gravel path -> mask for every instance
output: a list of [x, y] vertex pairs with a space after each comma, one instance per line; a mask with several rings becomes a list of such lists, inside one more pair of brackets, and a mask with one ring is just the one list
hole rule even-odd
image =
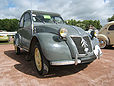
[[103, 55], [100, 60], [96, 60], [92, 63], [88, 65], [87, 64], [74, 66], [74, 65], [69, 66], [65, 66], [53, 67], [52, 66], [51, 71], [48, 76], [42, 77], [40, 77], [34, 67], [33, 62], [34, 61], [25, 61], [24, 57], [28, 54], [27, 53], [23, 51], [22, 51], [21, 55], [16, 55], [14, 51], [14, 48], [12, 44], [7, 44], [9, 45], [0, 45], [0, 86], [114, 86], [114, 47], [111, 49], [102, 49], [103, 53]]

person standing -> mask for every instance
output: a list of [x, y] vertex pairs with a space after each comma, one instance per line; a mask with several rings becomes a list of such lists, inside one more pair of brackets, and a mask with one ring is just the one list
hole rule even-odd
[[92, 25], [90, 25], [88, 31], [88, 32], [91, 36], [92, 38], [97, 36], [98, 32], [98, 30]]

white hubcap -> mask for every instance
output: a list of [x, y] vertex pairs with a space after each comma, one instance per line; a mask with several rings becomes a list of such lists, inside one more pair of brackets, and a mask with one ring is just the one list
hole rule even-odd
[[38, 48], [35, 48], [35, 54], [34, 52], [35, 56], [35, 60], [36, 66], [39, 71], [41, 71], [42, 67], [42, 65], [41, 56]]
[[104, 48], [106, 45], [106, 41], [101, 39], [99, 39], [99, 44], [100, 42], [99, 46], [102, 48]]

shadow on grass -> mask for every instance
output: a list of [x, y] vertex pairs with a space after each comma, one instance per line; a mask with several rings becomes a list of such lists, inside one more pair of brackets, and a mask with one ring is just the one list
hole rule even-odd
[[10, 51], [5, 51], [4, 54], [20, 63], [21, 64], [15, 64], [14, 67], [18, 70], [26, 74], [34, 76], [40, 78], [49, 78], [56, 77], [60, 77], [73, 74], [77, 73], [87, 67], [88, 64], [83, 64], [82, 66], [82, 64], [75, 66], [76, 65], [62, 66], [52, 66], [50, 69], [50, 71], [48, 75], [44, 76], [42, 76], [38, 75], [37, 71], [34, 65], [33, 60], [31, 61], [27, 61], [23, 58], [28, 55], [27, 54], [27, 53], [23, 51], [22, 51], [20, 55], [16, 55], [14, 50], [8, 50]]

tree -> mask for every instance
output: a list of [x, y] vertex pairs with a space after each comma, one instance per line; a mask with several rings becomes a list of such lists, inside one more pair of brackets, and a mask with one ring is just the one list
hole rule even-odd
[[17, 31], [19, 25], [18, 24], [19, 20], [15, 19], [0, 19], [0, 30], [11, 31]]
[[100, 21], [98, 20], [87, 20], [79, 21], [81, 20], [77, 21], [73, 19], [70, 20], [66, 20], [66, 24], [70, 25], [74, 25], [75, 26], [80, 27], [85, 30], [89, 28], [89, 25], [93, 25], [96, 29], [101, 29], [103, 27], [100, 25]]
[[114, 21], [114, 13], [112, 17], [107, 19], [108, 21], [109, 22]]

